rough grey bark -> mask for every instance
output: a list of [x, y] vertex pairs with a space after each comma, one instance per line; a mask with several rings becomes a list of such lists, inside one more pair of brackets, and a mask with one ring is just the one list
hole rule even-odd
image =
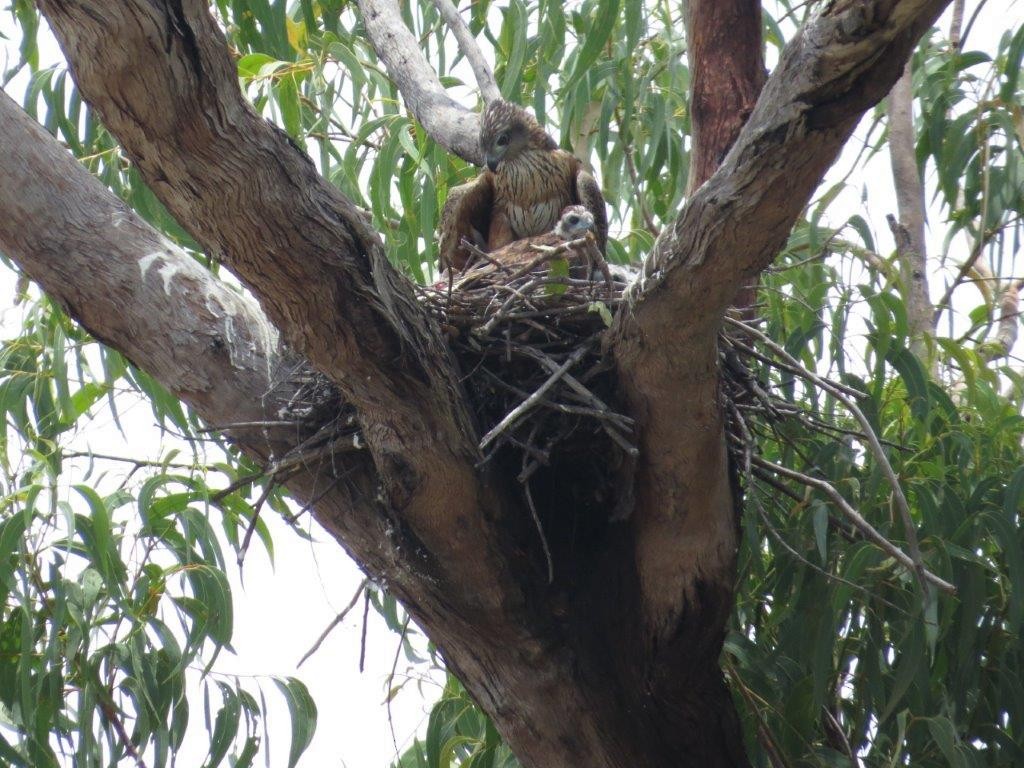
[[897, 246], [896, 253], [908, 318], [911, 351], [928, 367], [929, 339], [934, 336], [933, 309], [930, 299], [927, 272], [927, 251], [925, 237], [925, 200], [924, 189], [916, 159], [912, 104], [912, 69], [909, 60], [889, 96], [889, 150], [898, 210], [898, 222], [889, 221]]
[[[787, 49], [725, 161], [662, 234], [609, 340], [625, 398], [639, 426], [640, 462], [630, 477], [635, 503], [629, 520], [612, 524], [566, 581], [547, 586], [541, 555], [507, 479], [477, 467], [476, 435], [440, 337], [413, 299], [409, 284], [387, 264], [378, 239], [349, 201], [319, 178], [306, 158], [244, 103], [222, 35], [200, 0], [39, 0], [73, 67], [76, 82], [161, 200], [211, 255], [223, 261], [248, 285], [283, 338], [335, 382], [357, 410], [369, 448], [355, 457], [355, 476], [315, 506], [317, 516], [373, 575], [383, 578], [445, 654], [447, 660], [527, 766], [745, 766], [732, 703], [716, 665], [734, 582], [735, 530], [718, 393], [715, 338], [736, 288], [768, 264], [861, 114], [890, 90], [914, 41], [946, 3], [933, 0], [834, 2]], [[363, 0], [368, 35], [391, 56], [388, 66], [415, 113], [439, 141], [469, 160], [477, 155], [475, 120], [426, 80], [415, 81], [422, 58], [410, 33], [371, 0]], [[290, 486], [306, 501], [336, 479], [324, 476]], [[127, 344], [94, 316], [89, 327], [117, 348]], [[152, 318], [172, 321], [163, 298], [153, 295]], [[36, 247], [30, 243], [9, 255], [27, 265]], [[87, 313], [71, 292], [66, 306], [78, 317]], [[84, 198], [67, 207], [66, 216], [91, 203]], [[23, 226], [43, 226], [35, 210]]]

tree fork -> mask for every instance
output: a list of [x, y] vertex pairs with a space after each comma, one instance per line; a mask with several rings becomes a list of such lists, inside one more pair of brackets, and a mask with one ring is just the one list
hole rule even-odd
[[[631, 484], [636, 499], [630, 519], [613, 525], [568, 606], [547, 592], [539, 568], [512, 530], [517, 510], [500, 479], [475, 469], [476, 437], [442, 343], [403, 280], [387, 263], [379, 240], [347, 200], [317, 176], [310, 163], [243, 101], [223, 38], [201, 1], [40, 0], [74, 67], [77, 83], [167, 207], [211, 253], [241, 274], [281, 332], [355, 403], [372, 453], [365, 470], [382, 478], [385, 503], [377, 506], [372, 486], [348, 508], [337, 500], [319, 504], [317, 514], [374, 575], [392, 576], [391, 585], [527, 766], [726, 766], [746, 764], [716, 658], [731, 601], [736, 541], [722, 420], [718, 406], [716, 339], [724, 312], [740, 286], [768, 264], [861, 114], [889, 90], [916, 39], [943, 8], [941, 0], [876, 0], [832, 3], [790, 43], [723, 163], [662, 232], [608, 339], [643, 452]], [[416, 546], [375, 552], [374, 545], [396, 525]], [[412, 108], [430, 111], [431, 100], [420, 100]]]

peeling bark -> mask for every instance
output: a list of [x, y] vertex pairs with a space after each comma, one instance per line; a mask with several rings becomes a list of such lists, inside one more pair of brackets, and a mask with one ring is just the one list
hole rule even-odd
[[[692, 151], [688, 188], [690, 195], [714, 173], [751, 113], [766, 78], [763, 56], [761, 0], [690, 0], [686, 4], [687, 49], [691, 73], [691, 101]], [[756, 277], [740, 288], [732, 303], [750, 319], [757, 297], [758, 280]]]

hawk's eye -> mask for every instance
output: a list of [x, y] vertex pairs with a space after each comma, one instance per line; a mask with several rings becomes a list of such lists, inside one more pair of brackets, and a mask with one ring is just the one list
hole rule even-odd
[[569, 226], [577, 226], [580, 222], [580, 217], [576, 215], [572, 215], [567, 218], [567, 222]]
[[507, 133], [502, 133], [497, 137], [496, 142], [496, 146], [503, 147], [508, 145], [510, 138]]

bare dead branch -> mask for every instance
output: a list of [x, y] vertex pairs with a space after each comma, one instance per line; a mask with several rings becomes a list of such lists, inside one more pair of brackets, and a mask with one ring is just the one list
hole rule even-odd
[[799, 376], [835, 397], [851, 414], [859, 424], [870, 452], [878, 464], [890, 487], [903, 527], [915, 572], [919, 579], [927, 603], [929, 590], [915, 526], [904, 491], [879, 439], [870, 423], [857, 404], [832, 382], [805, 368], [783, 348], [753, 326], [727, 317], [726, 322], [758, 340], [789, 365]]
[[358, 601], [369, 582], [369, 578], [364, 578], [360, 583], [348, 603], [331, 622], [325, 629], [306, 653], [302, 657], [295, 666], [299, 667], [318, 650], [329, 635], [345, 618], [350, 612]]
[[485, 59], [476, 41], [452, 0], [431, 0], [449, 28], [456, 37], [459, 49], [469, 62], [484, 100], [490, 102], [501, 98], [501, 93], [496, 83], [492, 69]]
[[752, 460], [755, 465], [820, 491], [830, 498], [837, 508], [854, 526], [861, 534], [912, 573], [916, 575], [923, 574], [923, 578], [930, 584], [949, 594], [956, 594], [956, 587], [924, 568], [917, 565], [914, 560], [886, 538], [855, 510], [835, 488], [828, 482], [777, 464], [755, 455]]
[[951, 47], [956, 51], [960, 49], [962, 40], [961, 39], [965, 6], [965, 0], [954, 0], [951, 16], [949, 38]]

